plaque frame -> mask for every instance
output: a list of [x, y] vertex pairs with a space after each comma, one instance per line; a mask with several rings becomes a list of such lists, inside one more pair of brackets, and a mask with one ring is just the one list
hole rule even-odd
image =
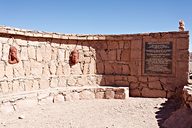
[[[175, 51], [175, 43], [174, 45], [173, 41], [162, 41], [164, 42], [160, 41], [154, 41], [156, 42], [149, 41], [145, 41], [144, 43], [143, 41], [143, 46], [142, 55], [143, 59], [142, 57], [142, 75], [153, 76], [173, 76], [174, 78], [175, 74], [175, 70], [176, 72], [175, 65], [175, 54], [176, 56]], [[172, 56], [171, 61], [172, 59], [171, 64], [171, 73], [162, 73], [164, 72], [160, 73], [154, 73], [155, 71], [153, 73], [147, 72], [146, 71], [146, 63], [145, 65], [146, 59], [146, 44], [148, 43], [157, 45], [170, 44], [172, 48], [170, 49], [172, 50], [171, 53], [171, 58]]]

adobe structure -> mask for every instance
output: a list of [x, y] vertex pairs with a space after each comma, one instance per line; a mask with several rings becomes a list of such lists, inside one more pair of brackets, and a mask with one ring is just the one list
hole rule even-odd
[[[162, 97], [169, 98], [173, 96], [181, 95], [183, 88], [188, 82], [189, 44], [189, 31], [184, 31], [181, 27], [181, 31], [135, 34], [107, 35], [83, 35], [63, 34], [32, 31], [1, 26], [0, 31], [0, 97], [6, 99], [9, 95], [24, 94], [35, 95], [39, 101], [48, 97], [52, 96], [51, 102], [53, 101], [64, 99], [65, 100], [99, 98], [109, 98], [123, 99], [129, 96], [140, 97]], [[47, 93], [48, 91], [55, 93]], [[2, 100], [2, 102], [6, 102], [6, 100]]]

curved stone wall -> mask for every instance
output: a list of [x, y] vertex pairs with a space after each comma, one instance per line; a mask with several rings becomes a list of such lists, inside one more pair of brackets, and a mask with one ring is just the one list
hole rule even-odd
[[[188, 74], [188, 62], [189, 32], [163, 32], [153, 33], [133, 34], [111, 35], [76, 35], [52, 33], [34, 31], [12, 28], [2, 26], [4, 27], [0, 27], [0, 78], [0, 95], [3, 96], [3, 95], [36, 90], [41, 90], [49, 88], [64, 87], [71, 87], [92, 86], [96, 87], [101, 86], [112, 86], [129, 87], [130, 91], [130, 96], [151, 97], [170, 97], [182, 92], [183, 86], [187, 84]], [[9, 64], [9, 50], [11, 46], [16, 46], [19, 62], [14, 64]], [[70, 65], [70, 54], [74, 49], [78, 50], [79, 56], [78, 64]]]

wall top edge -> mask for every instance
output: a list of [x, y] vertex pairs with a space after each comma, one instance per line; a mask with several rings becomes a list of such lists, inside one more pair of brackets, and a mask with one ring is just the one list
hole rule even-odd
[[4, 35], [17, 36], [21, 36], [37, 38], [53, 38], [57, 39], [74, 40], [127, 40], [132, 37], [135, 37], [159, 36], [169, 35], [176, 34], [176, 35], [183, 34], [186, 36], [189, 36], [189, 31], [178, 31], [160, 32], [151, 32], [147, 33], [129, 34], [66, 34], [50, 32], [38, 31], [29, 30], [16, 28], [4, 26], [0, 26], [0, 37], [2, 33]]

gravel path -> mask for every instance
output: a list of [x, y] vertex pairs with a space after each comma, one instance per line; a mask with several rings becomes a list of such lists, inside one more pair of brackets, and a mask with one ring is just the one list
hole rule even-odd
[[[46, 105], [39, 105], [33, 108], [28, 108], [24, 110], [15, 112], [7, 115], [3, 114], [0, 114], [0, 128], [159, 128], [159, 119], [157, 119], [157, 116], [162, 117], [157, 114], [161, 111], [162, 106], [161, 105], [166, 103], [166, 99], [160, 98], [130, 98], [126, 100], [89, 100], [77, 101], [69, 102], [67, 101], [63, 103], [57, 103]], [[24, 118], [20, 120], [18, 117]]]

